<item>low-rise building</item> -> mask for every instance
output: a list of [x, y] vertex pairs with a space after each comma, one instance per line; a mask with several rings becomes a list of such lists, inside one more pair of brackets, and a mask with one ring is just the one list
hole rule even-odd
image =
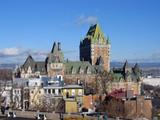
[[62, 88], [64, 84], [64, 81], [62, 75], [58, 75], [48, 80], [46, 85], [44, 86], [43, 87], [44, 90], [46, 95], [52, 95], [52, 97], [61, 97], [62, 95]]
[[78, 85], [66, 85], [62, 88], [62, 92], [63, 98], [65, 101], [65, 112], [68, 113], [73, 113], [78, 112], [80, 107], [81, 107], [83, 103], [83, 99], [84, 91], [83, 87]]
[[20, 109], [22, 108], [22, 103], [21, 105], [22, 101], [22, 88], [17, 88], [19, 87], [15, 88], [12, 90], [12, 98], [14, 107]]

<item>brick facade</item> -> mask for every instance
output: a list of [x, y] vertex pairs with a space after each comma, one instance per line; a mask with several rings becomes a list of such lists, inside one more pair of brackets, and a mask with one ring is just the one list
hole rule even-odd
[[[86, 36], [83, 41], [80, 42], [80, 60], [83, 61], [91, 61], [89, 62], [93, 65], [97, 65], [102, 64], [104, 68], [104, 70], [109, 71], [110, 69], [110, 48], [109, 39], [106, 39], [98, 24], [94, 25], [90, 27], [88, 32]], [[99, 61], [100, 59], [101, 56], [102, 61]]]

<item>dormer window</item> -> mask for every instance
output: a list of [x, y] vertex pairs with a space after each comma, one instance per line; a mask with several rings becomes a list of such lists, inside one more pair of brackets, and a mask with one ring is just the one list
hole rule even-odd
[[32, 72], [31, 67], [29, 65], [27, 73], [28, 72], [30, 75]]
[[76, 74], [76, 71], [74, 67], [72, 65], [71, 70], [72, 75], [73, 74]]
[[79, 70], [79, 74], [83, 74], [84, 72], [84, 71], [80, 66]]
[[89, 74], [91, 74], [91, 68], [89, 67], [86, 68], [86, 73]]

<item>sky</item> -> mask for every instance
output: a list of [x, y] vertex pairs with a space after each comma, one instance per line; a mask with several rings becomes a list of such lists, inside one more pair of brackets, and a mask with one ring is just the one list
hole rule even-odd
[[22, 63], [30, 53], [35, 60], [43, 60], [51, 50], [53, 42], [61, 42], [62, 49], [64, 53], [66, 59], [75, 60], [79, 60], [79, 45], [80, 41], [84, 38], [89, 28], [93, 24], [98, 23], [102, 29], [106, 37], [109, 36], [111, 45], [111, 61], [124, 61], [127, 59], [130, 61], [135, 61], [142, 62], [140, 61], [151, 62], [160, 62], [160, 0], [0, 0], [0, 63]]

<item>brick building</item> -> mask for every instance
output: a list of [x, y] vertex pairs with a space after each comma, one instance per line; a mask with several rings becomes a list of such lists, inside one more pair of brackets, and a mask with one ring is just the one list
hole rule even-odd
[[83, 61], [88, 61], [92, 64], [90, 65], [101, 65], [99, 64], [103, 65], [104, 69], [104, 70], [109, 71], [110, 69], [110, 47], [109, 38], [106, 39], [98, 24], [94, 24], [96, 25], [91, 26], [88, 31], [85, 38], [80, 42], [80, 60]]

